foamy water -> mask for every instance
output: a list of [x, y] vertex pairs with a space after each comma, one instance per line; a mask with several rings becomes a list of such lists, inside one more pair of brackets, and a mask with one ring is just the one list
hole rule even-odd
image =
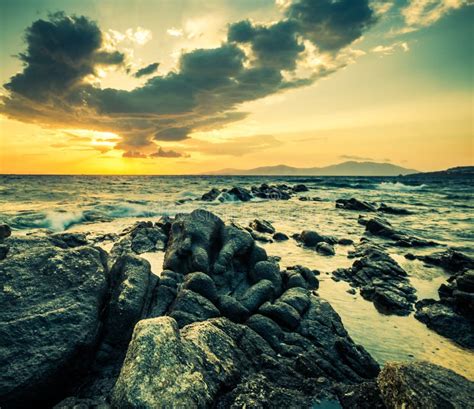
[[[394, 227], [457, 249], [474, 257], [474, 193], [472, 180], [463, 180], [458, 182], [430, 181], [424, 184], [409, 183], [391, 178], [249, 177], [114, 177], [0, 176], [0, 222], [7, 223], [19, 234], [38, 229], [81, 231], [92, 234], [118, 232], [138, 220], [156, 220], [162, 215], [173, 215], [199, 208], [206, 208], [227, 220], [245, 225], [255, 218], [263, 218], [272, 222], [276, 229], [289, 235], [309, 229], [328, 235], [360, 241], [365, 228], [357, 223], [359, 213], [335, 209], [335, 199], [355, 197], [367, 201], [403, 207], [414, 213], [406, 216], [386, 215]], [[388, 316], [380, 314], [371, 303], [356, 295], [347, 294], [348, 283], [334, 282], [329, 273], [339, 267], [349, 267], [353, 261], [346, 256], [353, 246], [336, 246], [336, 255], [332, 257], [323, 256], [313, 251], [299, 247], [291, 240], [263, 245], [269, 254], [281, 257], [281, 267], [299, 264], [321, 270], [319, 294], [330, 302], [340, 315], [346, 328], [356, 342], [361, 344], [381, 363], [390, 360], [426, 359], [445, 366], [474, 379], [473, 354], [431, 331], [411, 315], [407, 317]], [[258, 200], [242, 203], [224, 195], [212, 203], [194, 200], [213, 187], [224, 188], [235, 186], [249, 187], [263, 183], [307, 184], [311, 191], [299, 194], [287, 201], [272, 201]], [[404, 255], [408, 250], [417, 254], [434, 252], [438, 248], [409, 250], [392, 246], [390, 242], [378, 240], [407, 272], [419, 298], [436, 298], [439, 285], [447, 279], [448, 274], [439, 268], [429, 267], [418, 261], [405, 260]], [[163, 253], [145, 254], [156, 274], [161, 272]], [[319, 197], [319, 201], [298, 201], [299, 196]], [[178, 200], [190, 200], [178, 206]], [[110, 248], [111, 243], [104, 243], [105, 248]]]

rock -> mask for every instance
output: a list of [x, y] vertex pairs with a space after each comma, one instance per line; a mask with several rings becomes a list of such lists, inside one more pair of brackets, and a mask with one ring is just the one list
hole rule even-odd
[[257, 282], [261, 280], [267, 280], [271, 281], [276, 291], [279, 292], [281, 288], [282, 280], [278, 264], [267, 261], [261, 261], [256, 263], [254, 267], [250, 272], [250, 277], [253, 282]]
[[305, 192], [309, 191], [309, 189], [306, 185], [302, 184], [298, 184], [294, 186], [293, 186], [292, 190], [295, 192]]
[[474, 269], [474, 259], [458, 251], [452, 249], [448, 249], [441, 252], [437, 252], [430, 255], [418, 256], [413, 256], [417, 259], [429, 264], [434, 265], [441, 267], [450, 272], [461, 272], [470, 269]]
[[55, 245], [62, 248], [72, 248], [76, 247], [83, 246], [90, 244], [86, 238], [85, 234], [79, 233], [73, 233], [64, 232], [60, 233], [56, 233], [49, 236], [51, 242]]
[[374, 212], [377, 210], [373, 205], [368, 203], [369, 202], [361, 201], [360, 200], [353, 198], [349, 198], [351, 199], [340, 199], [336, 200], [336, 208], [348, 210], [363, 211], [370, 212]]
[[132, 252], [136, 254], [142, 254], [148, 252], [160, 251], [164, 250], [168, 239], [167, 234], [163, 228], [150, 222], [137, 222], [136, 224], [124, 230], [121, 235], [121, 239], [115, 243], [110, 253], [115, 257]]
[[430, 408], [436, 409], [449, 408], [463, 409], [471, 406], [474, 401], [474, 383], [449, 369], [423, 361], [417, 361], [409, 363], [387, 363], [378, 376], [377, 382], [383, 401], [388, 409], [406, 408], [407, 409]]
[[401, 208], [389, 206], [384, 203], [380, 203], [379, 207], [377, 210], [384, 213], [398, 215], [409, 215], [413, 213], [408, 210], [403, 208]]
[[460, 345], [467, 348], [474, 349], [474, 270], [469, 270], [451, 277], [446, 284], [442, 284], [439, 289], [440, 300], [424, 299], [415, 304], [416, 308], [415, 318], [416, 318], [441, 335], [451, 339]]
[[208, 275], [200, 272], [196, 272], [187, 275], [184, 280], [182, 288], [190, 290], [196, 293], [201, 295], [211, 301], [216, 301], [218, 296], [215, 284], [211, 277]]
[[221, 193], [219, 189], [215, 188], [213, 188], [208, 192], [206, 193], [201, 196], [201, 200], [206, 201], [213, 201], [217, 199], [220, 194]]
[[387, 220], [377, 217], [369, 219], [364, 219], [363, 223], [366, 227], [366, 231], [376, 236], [386, 238], [395, 241], [397, 246], [404, 247], [426, 247], [435, 246], [439, 244], [429, 240], [425, 240], [417, 237], [408, 235], [403, 232], [395, 230]]
[[252, 198], [250, 191], [244, 188], [240, 187], [234, 187], [227, 192], [227, 193], [235, 197], [235, 199], [244, 202], [250, 201]]
[[192, 291], [184, 289], [179, 292], [173, 305], [170, 316], [176, 319], [176, 320], [181, 328], [190, 323], [204, 320], [220, 316], [220, 312], [214, 305], [214, 304], [204, 297]]
[[153, 291], [158, 281], [158, 277], [152, 274], [149, 262], [132, 254], [127, 254], [118, 258], [111, 269], [110, 275], [111, 285], [113, 289], [111, 294], [104, 326], [104, 341], [111, 345], [120, 345], [127, 346], [132, 334], [133, 328], [138, 321], [146, 316]]
[[0, 241], [4, 240], [6, 238], [11, 236], [11, 227], [6, 224], [0, 224]]
[[324, 236], [314, 231], [309, 230], [305, 230], [300, 234], [296, 236], [295, 236], [297, 241], [301, 242], [304, 246], [309, 247], [316, 247], [317, 244], [323, 242], [330, 243], [328, 244], [333, 244], [336, 240], [328, 236]]
[[333, 246], [332, 245], [325, 242], [322, 242], [317, 244], [316, 249], [318, 252], [324, 255], [335, 255], [335, 250]]
[[266, 316], [270, 318], [274, 321], [281, 326], [288, 328], [292, 330], [296, 328], [299, 324], [301, 318], [297, 310], [289, 304], [281, 301], [278, 301], [274, 303], [266, 302], [259, 308], [258, 313], [262, 315]]
[[351, 239], [347, 238], [342, 238], [338, 240], [337, 244], [346, 246], [355, 244], [353, 243], [355, 242]]
[[90, 246], [67, 248], [56, 246], [56, 240], [45, 237], [28, 236], [7, 239], [9, 252], [0, 264], [0, 286], [3, 290], [0, 297], [0, 401], [5, 408], [28, 408], [52, 405], [65, 396], [71, 388], [77, 386], [92, 360], [99, 340], [101, 324], [101, 313], [105, 305], [108, 288], [108, 276], [105, 253], [101, 250]]
[[323, 199], [319, 197], [312, 197], [306, 196], [302, 196], [298, 198], [298, 200], [303, 201], [308, 201], [319, 202], [323, 201]]
[[221, 295], [218, 301], [218, 306], [222, 315], [230, 319], [235, 322], [242, 323], [246, 321], [250, 315], [249, 310], [233, 297], [228, 295]]
[[289, 240], [289, 238], [286, 234], [279, 232], [277, 232], [272, 236], [275, 241], [285, 241]]
[[407, 277], [407, 273], [387, 254], [380, 247], [367, 244], [358, 249], [356, 255], [361, 258], [355, 261], [352, 267], [347, 269], [339, 269], [333, 272], [334, 277], [348, 282], [352, 285], [360, 289], [361, 295], [366, 299], [373, 302], [376, 308], [381, 312], [390, 314], [407, 315], [413, 310], [413, 304], [416, 300], [416, 290], [411, 285]]
[[352, 409], [352, 408], [363, 409], [387, 409], [382, 399], [376, 381], [368, 381], [353, 385], [337, 385], [336, 388], [339, 400], [343, 408]]
[[256, 219], [252, 222], [251, 222], [249, 226], [254, 230], [261, 233], [267, 233], [271, 234], [275, 233], [275, 229], [269, 221], [262, 219]]
[[252, 313], [256, 311], [263, 303], [274, 298], [274, 292], [273, 283], [268, 280], [261, 280], [248, 289], [244, 294], [240, 301], [245, 308]]

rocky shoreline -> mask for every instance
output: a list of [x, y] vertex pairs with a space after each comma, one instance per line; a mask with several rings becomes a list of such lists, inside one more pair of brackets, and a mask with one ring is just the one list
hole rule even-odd
[[[81, 233], [13, 235], [7, 225], [0, 228], [0, 402], [1, 408], [148, 408], [165, 407], [188, 408], [215, 407], [361, 408], [436, 407], [467, 407], [474, 399], [473, 383], [450, 370], [423, 362], [385, 364], [383, 370], [363, 347], [354, 343], [332, 306], [318, 295], [318, 271], [299, 266], [283, 268], [258, 245], [257, 241], [289, 239], [290, 232], [277, 232], [268, 220], [255, 220], [246, 227], [224, 221], [208, 211], [197, 210], [155, 222], [141, 222], [109, 238], [115, 243], [108, 253]], [[370, 240], [373, 231], [367, 228], [367, 235], [349, 256], [356, 259], [351, 268], [335, 270], [333, 279], [346, 281], [385, 314], [407, 315], [416, 308], [416, 317], [438, 332], [471, 349], [471, 337], [459, 339], [454, 328], [463, 319], [466, 325], [472, 325], [474, 291], [471, 259], [451, 252], [425, 259], [455, 272], [440, 292], [440, 300], [418, 300], [406, 272], [379, 246]], [[352, 244], [345, 239], [322, 235], [314, 231], [304, 231], [292, 237], [301, 245], [330, 257], [334, 246]], [[139, 254], [165, 251], [163, 270], [159, 276], [152, 272], [150, 264]], [[273, 187], [265, 186], [249, 192], [273, 198]], [[347, 209], [404, 215], [397, 210], [383, 210], [381, 204], [378, 209]], [[451, 323], [428, 312], [435, 310], [454, 317]], [[278, 188], [290, 195], [304, 187]], [[443, 322], [451, 331], [441, 329], [432, 322]]]

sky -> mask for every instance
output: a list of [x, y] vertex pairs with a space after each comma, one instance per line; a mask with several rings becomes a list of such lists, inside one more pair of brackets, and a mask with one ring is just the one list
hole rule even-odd
[[424, 172], [474, 163], [474, 111], [473, 88], [474, 1], [468, 0], [181, 0], [0, 0], [0, 173], [31, 174], [194, 174], [226, 168], [244, 169], [281, 164], [300, 167], [324, 166], [349, 160], [387, 162]]

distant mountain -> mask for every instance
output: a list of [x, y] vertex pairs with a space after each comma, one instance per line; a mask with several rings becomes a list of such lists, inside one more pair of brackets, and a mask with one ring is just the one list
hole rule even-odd
[[417, 179], [443, 178], [474, 178], [474, 166], [458, 166], [460, 167], [455, 167], [440, 171], [426, 172], [420, 172], [412, 174], [404, 175], [404, 178]]
[[399, 166], [388, 163], [364, 162], [348, 161], [343, 163], [322, 167], [300, 168], [284, 165], [268, 166], [255, 168], [246, 170], [229, 168], [207, 173], [209, 175], [231, 175], [254, 176], [396, 176], [417, 173], [418, 171], [411, 169], [404, 168]]

